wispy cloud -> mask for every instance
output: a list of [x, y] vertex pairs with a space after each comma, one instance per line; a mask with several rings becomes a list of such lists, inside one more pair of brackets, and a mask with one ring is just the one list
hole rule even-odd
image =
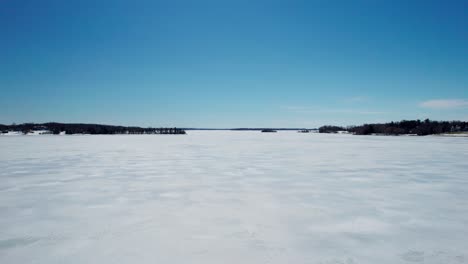
[[301, 113], [330, 113], [349, 114], [353, 114], [370, 115], [385, 114], [388, 112], [378, 111], [374, 111], [358, 109], [332, 109], [320, 108], [301, 106], [285, 106], [282, 108], [292, 112]]
[[425, 101], [420, 103], [419, 106], [424, 108], [439, 109], [449, 109], [460, 108], [464, 108], [468, 107], [468, 100], [464, 99], [434, 99], [436, 100], [431, 100]]
[[370, 101], [370, 97], [366, 96], [352, 96], [354, 97], [349, 97], [344, 99], [345, 102], [355, 103], [358, 102], [365, 102]]

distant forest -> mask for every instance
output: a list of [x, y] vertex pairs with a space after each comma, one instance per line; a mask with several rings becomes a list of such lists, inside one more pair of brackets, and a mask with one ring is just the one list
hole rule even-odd
[[[398, 122], [382, 123], [343, 127], [339, 126], [323, 126], [318, 129], [318, 133], [334, 133], [345, 132], [357, 135], [369, 135], [373, 134], [386, 135], [399, 135], [410, 134], [422, 136], [434, 134], [453, 133], [468, 132], [468, 122], [460, 121], [434, 121], [428, 119], [424, 120], [405, 120]], [[68, 123], [62, 123], [50, 122], [41, 124], [31, 123], [4, 125], [0, 124], [0, 133], [8, 133], [8, 131], [18, 131], [26, 134], [33, 131], [44, 130], [51, 134], [58, 134], [62, 133], [69, 134], [163, 134], [186, 134], [185, 129], [175, 128], [145, 128], [133, 126], [119, 126], [96, 124]], [[230, 130], [241, 131], [266, 130], [263, 128], [238, 128]], [[279, 128], [273, 130], [297, 130], [299, 129]]]
[[130, 126], [132, 127], [95, 124], [67, 123], [58, 123], [52, 122], [39, 124], [32, 123], [5, 125], [0, 125], [0, 131], [5, 134], [9, 131], [20, 131], [26, 134], [32, 131], [43, 130], [48, 130], [52, 134], [59, 134], [64, 131], [67, 134], [186, 134], [185, 130], [176, 128], [145, 128]]
[[383, 135], [397, 135], [412, 134], [422, 136], [426, 135], [447, 133], [468, 132], [468, 122], [458, 121], [434, 121], [427, 119], [423, 121], [419, 120], [405, 120], [398, 122], [394, 122], [379, 124], [366, 124], [358, 126], [343, 127], [335, 126], [323, 126], [319, 128], [319, 133], [336, 133], [339, 131], [346, 131], [358, 135], [382, 134]]

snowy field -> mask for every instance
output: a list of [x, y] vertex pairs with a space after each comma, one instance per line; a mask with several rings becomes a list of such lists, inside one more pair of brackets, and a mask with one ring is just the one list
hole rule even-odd
[[0, 136], [0, 263], [194, 263], [201, 264], [282, 263], [365, 264], [400, 263], [468, 263], [468, 139], [451, 137], [393, 137], [284, 133], [188, 131], [188, 135], [42, 136]]

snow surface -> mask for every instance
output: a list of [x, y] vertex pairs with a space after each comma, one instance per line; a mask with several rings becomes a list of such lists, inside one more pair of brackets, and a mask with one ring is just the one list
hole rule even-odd
[[1, 133], [0, 136], [16, 136], [23, 135], [23, 133], [19, 131], [9, 131], [6, 133]]
[[444, 136], [459, 137], [468, 137], [468, 133], [464, 132], [466, 133], [453, 133], [441, 134], [438, 136]]
[[155, 135], [0, 137], [0, 263], [280, 263], [341, 263], [346, 264], [369, 263], [468, 263], [468, 138], [436, 137], [386, 137], [284, 132], [275, 133], [215, 131], [189, 131], [189, 135]]
[[0, 136], [13, 136], [11, 135], [18, 136], [22, 136], [26, 135], [29, 136], [46, 135], [50, 135], [52, 134], [51, 131], [45, 130], [35, 130], [30, 132], [29, 132], [26, 134], [20, 131], [9, 131], [6, 133], [0, 133]]

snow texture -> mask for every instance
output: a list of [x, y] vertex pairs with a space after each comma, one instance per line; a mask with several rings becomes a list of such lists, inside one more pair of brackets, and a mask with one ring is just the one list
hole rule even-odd
[[442, 137], [394, 137], [310, 134], [283, 132], [279, 133], [190, 131], [188, 135], [153, 135], [0, 137], [0, 263], [236, 263], [321, 263], [325, 264], [392, 263], [468, 263], [468, 138]]

